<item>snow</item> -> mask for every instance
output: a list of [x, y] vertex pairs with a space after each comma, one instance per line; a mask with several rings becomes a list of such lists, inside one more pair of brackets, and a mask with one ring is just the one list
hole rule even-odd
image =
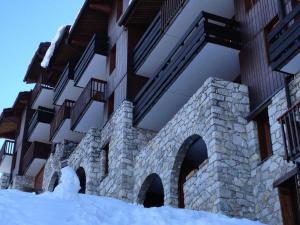
[[41, 65], [43, 68], [47, 68], [51, 59], [51, 58], [53, 55], [57, 42], [61, 39], [65, 29], [66, 29], [67, 26], [62, 26], [57, 30], [56, 34], [51, 42], [51, 43], [47, 51], [46, 52], [44, 57], [41, 63]]
[[4, 190], [0, 191], [0, 224], [7, 225], [89, 225], [154, 225], [214, 225], [262, 225], [261, 223], [247, 220], [230, 218], [223, 215], [168, 207], [154, 208], [146, 209], [139, 205], [129, 204], [112, 198], [78, 194], [79, 186], [79, 181], [74, 171], [70, 167], [63, 168], [60, 184], [55, 189], [53, 193], [45, 193], [40, 195], [36, 195], [32, 193], [26, 193], [15, 190]]

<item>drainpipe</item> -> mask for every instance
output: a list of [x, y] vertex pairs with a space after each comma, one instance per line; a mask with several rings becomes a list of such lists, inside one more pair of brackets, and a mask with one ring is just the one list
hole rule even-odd
[[284, 87], [286, 96], [287, 106], [288, 110], [292, 105], [291, 100], [290, 90], [289, 89], [289, 85], [291, 77], [292, 76], [286, 75], [284, 79]]

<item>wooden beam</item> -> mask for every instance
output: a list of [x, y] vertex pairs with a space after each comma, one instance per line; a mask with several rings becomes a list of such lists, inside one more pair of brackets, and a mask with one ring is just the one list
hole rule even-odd
[[94, 4], [90, 3], [89, 6], [90, 9], [97, 11], [104, 12], [102, 13], [110, 14], [112, 10], [112, 8], [110, 4]]

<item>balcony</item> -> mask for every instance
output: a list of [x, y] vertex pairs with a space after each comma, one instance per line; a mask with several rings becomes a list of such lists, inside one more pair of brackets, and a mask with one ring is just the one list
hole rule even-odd
[[207, 78], [212, 76], [222, 78], [223, 80], [234, 81], [240, 73], [239, 57], [239, 53], [241, 46], [241, 35], [238, 22], [208, 13], [203, 12], [194, 22], [181, 40], [173, 50], [160, 68], [155, 74], [145, 85], [134, 100], [135, 107], [134, 110], [134, 123], [139, 127], [156, 131], [160, 130], [163, 126], [187, 101], [202, 85]]
[[288, 110], [280, 117], [279, 116], [278, 120], [281, 125], [284, 144], [285, 150], [286, 160], [291, 161], [295, 161], [300, 162], [300, 101]]
[[75, 67], [74, 76], [75, 85], [79, 87], [85, 87], [92, 77], [93, 78], [101, 80], [105, 80], [106, 71], [107, 55], [107, 38], [101, 37], [94, 35], [80, 59]]
[[3, 145], [0, 151], [0, 172], [5, 173], [11, 173], [11, 169], [13, 157], [15, 149], [15, 143], [14, 141], [6, 140]]
[[290, 74], [297, 74], [300, 70], [300, 41], [299, 43], [300, 35], [300, 3], [292, 11], [292, 12], [285, 17], [268, 35], [269, 49], [269, 56], [271, 65], [274, 70]]
[[74, 86], [75, 82], [74, 81], [74, 67], [70, 64], [68, 64], [64, 70], [54, 90], [54, 98], [53, 100], [55, 105], [62, 105], [66, 99], [76, 101], [82, 91], [82, 88]]
[[82, 138], [82, 134], [75, 132], [74, 132], [70, 129], [71, 127], [70, 123], [71, 119], [71, 111], [75, 104], [75, 101], [66, 100], [57, 112], [52, 122], [51, 121], [50, 132], [51, 141], [54, 143], [59, 143], [65, 140], [67, 140], [75, 142], [79, 142]]
[[47, 108], [53, 108], [53, 97], [54, 91], [53, 87], [41, 83], [37, 83], [34, 88], [32, 92], [32, 99], [31, 97], [32, 107], [34, 109], [38, 109], [39, 106]]
[[160, 11], [152, 23], [146, 31], [134, 49], [134, 70], [136, 74], [150, 78], [153, 77], [156, 72], [171, 52], [186, 33], [192, 24], [202, 11], [228, 18], [232, 18], [234, 15], [234, 1], [232, 0], [166, 0], [162, 6]]
[[49, 156], [51, 152], [51, 146], [52, 145], [38, 142], [33, 142], [29, 147], [24, 156], [22, 162], [22, 173], [25, 175], [35, 177], [44, 165]]
[[103, 123], [103, 118], [104, 106], [106, 99], [105, 95], [106, 91], [106, 81], [97, 80], [92, 78], [85, 88], [76, 102], [72, 110], [71, 115], [71, 129], [76, 132], [85, 133], [91, 128], [101, 128]]
[[42, 107], [38, 107], [38, 108], [34, 114], [29, 124], [29, 126], [27, 132], [28, 141], [31, 142], [36, 142], [36, 141], [45, 143], [49, 143], [50, 135], [50, 124], [52, 120], [54, 115], [54, 111], [53, 110]]

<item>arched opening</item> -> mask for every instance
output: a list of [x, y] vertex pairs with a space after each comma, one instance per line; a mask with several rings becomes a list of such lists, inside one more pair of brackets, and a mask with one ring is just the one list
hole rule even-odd
[[207, 147], [205, 143], [202, 138], [198, 135], [193, 135], [188, 138], [182, 145], [179, 151], [174, 165], [176, 171], [177, 167], [176, 175], [178, 178], [178, 208], [185, 208], [184, 199], [184, 185], [187, 180], [194, 175], [205, 162], [207, 162], [208, 156], [207, 151]]
[[55, 172], [51, 178], [49, 185], [48, 191], [49, 190], [51, 192], [53, 192], [55, 188], [59, 183], [59, 177], [57, 172]]
[[80, 188], [79, 193], [83, 193], [83, 195], [86, 191], [86, 175], [84, 169], [81, 167], [77, 169], [76, 173], [79, 179], [80, 183]]
[[147, 177], [142, 186], [139, 195], [139, 203], [143, 204], [145, 208], [156, 207], [160, 207], [164, 205], [164, 191], [162, 182], [160, 178], [157, 174], [152, 174]]

